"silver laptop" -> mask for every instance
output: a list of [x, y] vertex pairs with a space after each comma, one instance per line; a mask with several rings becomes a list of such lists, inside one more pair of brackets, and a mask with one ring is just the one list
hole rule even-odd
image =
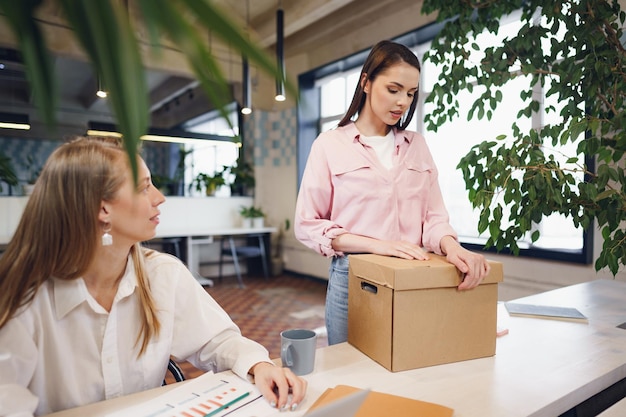
[[354, 417], [370, 391], [369, 388], [352, 393], [315, 409], [305, 414], [306, 417]]

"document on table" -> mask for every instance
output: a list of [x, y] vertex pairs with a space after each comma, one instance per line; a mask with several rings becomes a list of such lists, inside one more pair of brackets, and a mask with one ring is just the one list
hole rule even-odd
[[588, 319], [578, 309], [571, 307], [565, 307], [540, 305], [524, 304], [512, 302], [506, 302], [505, 307], [510, 315], [528, 317], [538, 317], [554, 319], [578, 321], [587, 323]]
[[138, 417], [219, 417], [227, 415], [231, 417], [255, 416], [260, 417], [269, 417], [277, 413], [262, 396], [255, 385], [234, 375], [218, 375], [208, 372], [153, 399], [132, 407], [107, 415], [107, 417], [126, 417], [130, 415]]
[[[407, 416], [434, 417], [452, 417], [454, 413], [453, 409], [442, 405], [375, 391], [369, 391], [365, 399], [357, 410], [351, 417], [373, 417], [386, 416], [403, 417]], [[354, 393], [361, 390], [359, 388], [345, 385], [337, 385], [336, 387], [327, 389], [310, 408], [304, 415], [305, 417], [324, 407], [329, 407], [333, 403]], [[332, 415], [328, 413], [320, 413], [320, 415]]]

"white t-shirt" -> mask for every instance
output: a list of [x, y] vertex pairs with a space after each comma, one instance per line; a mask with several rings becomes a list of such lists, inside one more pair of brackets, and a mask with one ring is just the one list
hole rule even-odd
[[171, 354], [178, 361], [187, 360], [198, 368], [217, 372], [228, 369], [245, 379], [250, 367], [259, 362], [270, 362], [267, 350], [257, 343], [242, 337], [238, 328], [216, 301], [203, 289], [179, 260], [171, 256], [155, 252], [146, 261], [148, 279], [161, 326], [158, 338], [151, 340], [144, 355], [136, 357], [141, 344], [135, 344], [141, 323], [138, 311], [140, 304], [133, 264], [130, 257], [110, 312], [101, 307], [89, 293], [83, 280], [79, 279], [69, 281], [50, 279], [39, 288], [32, 302], [0, 330], [0, 416], [13, 415], [25, 416], [46, 414], [161, 386]]
[[373, 148], [377, 155], [379, 160], [385, 168], [390, 169], [392, 168], [392, 160], [393, 152], [395, 147], [393, 130], [391, 128], [386, 136], [360, 136], [360, 141], [365, 144]]

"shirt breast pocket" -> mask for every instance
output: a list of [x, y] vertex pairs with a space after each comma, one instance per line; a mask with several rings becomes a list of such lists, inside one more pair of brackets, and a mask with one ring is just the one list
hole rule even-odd
[[405, 163], [402, 172], [400, 180], [401, 184], [401, 188], [405, 191], [407, 198], [412, 199], [417, 198], [423, 200], [427, 198], [431, 189], [432, 179], [434, 172], [434, 167], [424, 163]]
[[335, 203], [341, 206], [357, 203], [362, 204], [380, 197], [379, 190], [383, 187], [387, 185], [383, 183], [383, 178], [376, 174], [372, 168], [371, 164], [365, 160], [350, 160], [346, 159], [331, 167], [332, 183], [333, 181]]

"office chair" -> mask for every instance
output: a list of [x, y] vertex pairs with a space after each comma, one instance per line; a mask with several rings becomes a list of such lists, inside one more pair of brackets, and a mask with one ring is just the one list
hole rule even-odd
[[232, 258], [239, 285], [240, 288], [244, 288], [239, 261], [240, 258], [244, 258], [261, 257], [261, 259], [264, 275], [266, 279], [269, 277], [269, 271], [267, 261], [267, 256], [264, 238], [265, 234], [261, 233], [257, 234], [250, 234], [246, 236], [249, 238], [254, 238], [258, 239], [258, 246], [245, 245], [237, 246], [233, 236], [223, 236], [220, 243], [219, 276], [220, 282], [222, 278], [222, 268], [225, 256]]
[[[178, 382], [184, 381], [185, 379], [184, 375], [182, 371], [176, 362], [171, 359], [170, 358], [168, 365], [168, 370], [172, 375], [173, 376], [175, 381]], [[166, 381], [164, 378], [162, 385], [166, 385]]]

